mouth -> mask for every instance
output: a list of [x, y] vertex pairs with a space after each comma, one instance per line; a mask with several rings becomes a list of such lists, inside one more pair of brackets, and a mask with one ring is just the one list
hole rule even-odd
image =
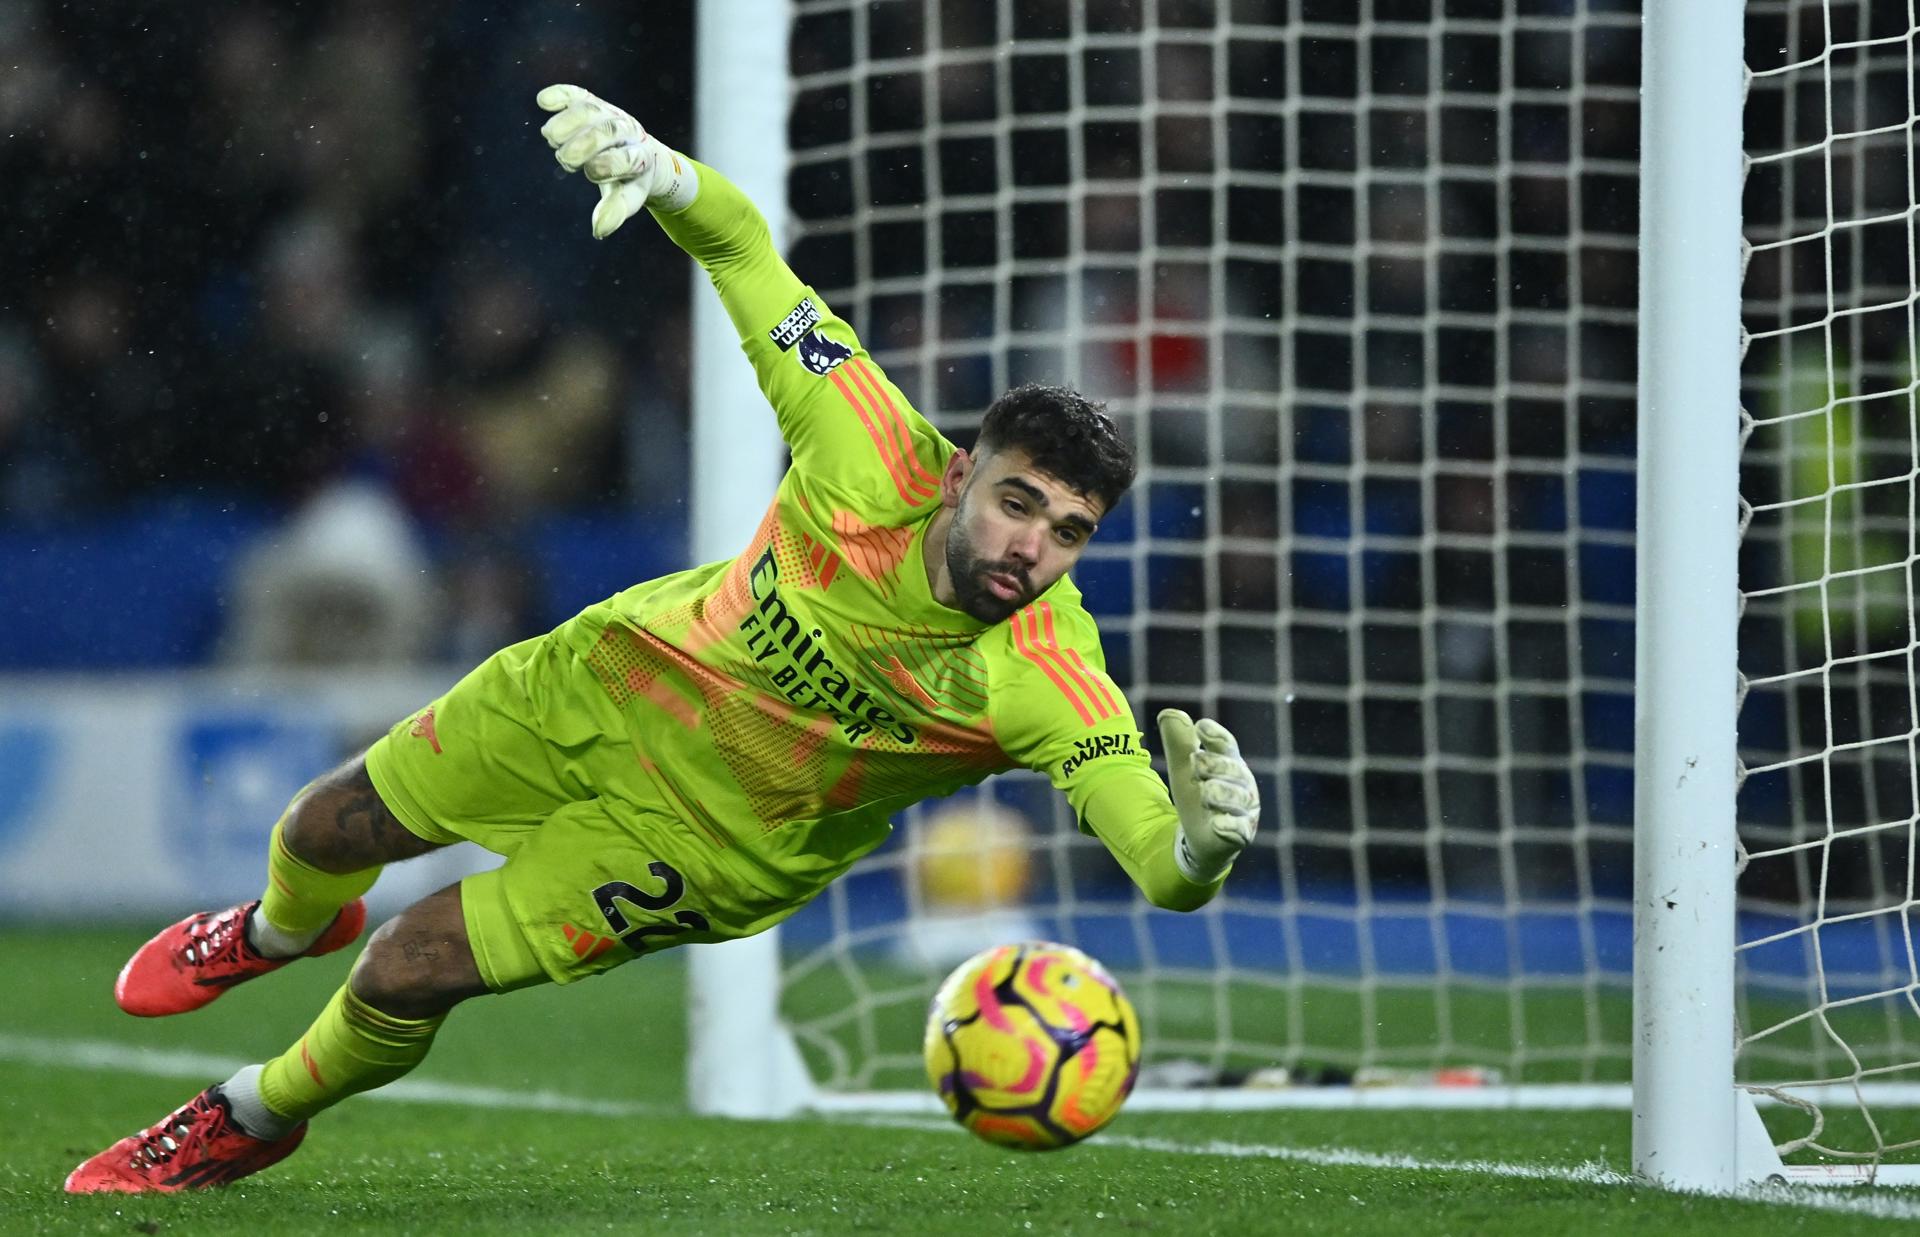
[[1000, 600], [1007, 601], [1017, 600], [1024, 595], [1024, 587], [1016, 577], [1004, 573], [988, 572], [981, 577], [987, 588]]

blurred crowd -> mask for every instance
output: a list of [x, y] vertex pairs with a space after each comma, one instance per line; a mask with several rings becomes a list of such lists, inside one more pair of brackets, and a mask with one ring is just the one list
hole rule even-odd
[[644, 240], [595, 246], [587, 231], [591, 192], [564, 180], [539, 135], [534, 93], [551, 80], [577, 80], [616, 94], [658, 131], [679, 137], [691, 127], [690, 2], [648, 4], [643, 22], [626, 5], [528, 0], [464, 7], [447, 0], [339, 0], [309, 4], [57, 5], [15, 0], [0, 10], [0, 179], [6, 202], [0, 268], [0, 528], [56, 526], [156, 504], [233, 501], [327, 521], [348, 506], [360, 529], [432, 546], [454, 604], [499, 610], [480, 642], [525, 633], [522, 529], [553, 512], [672, 502], [686, 467], [686, 267], [650, 278]]
[[[999, 30], [994, 6], [900, 4], [871, 5], [860, 50], [844, 3], [799, 6], [793, 208], [816, 223], [868, 206], [863, 297], [845, 306], [880, 353], [918, 353], [895, 377], [956, 434], [1007, 381], [1070, 378], [1112, 405], [1159, 467], [1247, 466], [1219, 489], [1220, 606], [1257, 615], [1282, 607], [1419, 611], [1441, 587], [1415, 554], [1372, 554], [1356, 574], [1340, 541], [1441, 531], [1489, 541], [1447, 568], [1492, 579], [1495, 528], [1564, 528], [1568, 453], [1630, 449], [1631, 289], [1632, 183], [1607, 170], [1633, 158], [1634, 111], [1604, 96], [1631, 87], [1636, 46], [1613, 25], [1527, 42], [1524, 66], [1507, 69], [1497, 39], [1452, 39], [1445, 47], [1449, 108], [1426, 118], [1427, 40], [1377, 39], [1362, 83], [1336, 41], [1302, 42], [1292, 83], [1275, 40], [1235, 41], [1221, 83], [1207, 42], [1090, 46], [1076, 66], [1058, 40], [1076, 27], [1126, 40], [1147, 9], [1124, 2], [1097, 11], [1039, 0]], [[27, 2], [0, 11], [0, 182], [9, 186], [0, 301], [0, 528], [93, 518], [148, 501], [245, 499], [296, 514], [268, 559], [301, 545], [393, 544], [392, 564], [428, 557], [469, 637], [395, 655], [469, 657], [529, 629], [525, 527], [551, 512], [674, 502], [686, 457], [687, 267], [649, 278], [658, 238], [587, 239], [588, 194], [563, 180], [538, 135], [532, 93], [552, 79], [598, 85], [671, 139], [691, 140], [691, 0], [647, 6], [644, 22], [617, 3], [356, 0], [155, 10]], [[853, 282], [852, 252], [816, 225], [794, 262], [825, 289]], [[1230, 117], [1219, 152], [1247, 187], [1214, 201], [1215, 120], [1181, 107], [1223, 92], [1251, 110]], [[925, 141], [926, 125], [992, 120], [1005, 100], [1019, 118], [1003, 168], [990, 137]], [[1594, 89], [1584, 107], [1520, 107], [1503, 135], [1492, 112], [1502, 88], [1565, 89]], [[993, 264], [1009, 251], [1031, 261], [1005, 308], [995, 300]], [[1063, 343], [1012, 349], [998, 373], [982, 345], [1014, 328]], [[1263, 111], [1293, 91], [1305, 101], [1297, 148]], [[809, 147], [842, 140], [853, 116], [864, 155], [810, 162]], [[884, 65], [857, 91], [833, 71], [862, 54]], [[1173, 35], [1213, 10], [1170, 3], [1156, 18]], [[979, 208], [1010, 176], [1026, 199], [1011, 215]], [[1205, 604], [1205, 584], [1177, 580], [1154, 605]], [[1286, 532], [1319, 540], [1285, 562], [1259, 550]], [[939, 323], [925, 320], [928, 255], [940, 264]], [[1221, 226], [1247, 257], [1221, 266], [1207, 255]], [[1450, 456], [1427, 501], [1406, 476]], [[977, 54], [1007, 33], [1024, 42], [1004, 66]], [[1262, 186], [1288, 170], [1307, 177], [1288, 203]], [[1286, 496], [1273, 481], [1284, 456], [1308, 466]], [[934, 40], [954, 54], [936, 75], [914, 60]], [[1347, 475], [1358, 452], [1381, 475], [1362, 489]], [[1169, 510], [1191, 504], [1175, 485], [1143, 496]], [[1076, 178], [1091, 186], [1072, 213], [1055, 194]], [[1451, 410], [1429, 406], [1436, 380], [1463, 394]], [[1537, 468], [1494, 468], [1539, 443]], [[1506, 237], [1506, 288], [1486, 249]], [[1072, 279], [1045, 272], [1078, 254]], [[1142, 245], [1172, 257], [1141, 267]]]

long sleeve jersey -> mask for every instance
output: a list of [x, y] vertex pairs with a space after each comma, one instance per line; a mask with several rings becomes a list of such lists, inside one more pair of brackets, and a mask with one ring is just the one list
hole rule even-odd
[[1106, 672], [1097, 628], [1068, 577], [1006, 621], [987, 624], [935, 600], [924, 564], [923, 546], [940, 504], [937, 482], [955, 448], [917, 411], [819, 295], [799, 281], [774, 248], [764, 218], [733, 184], [696, 163], [700, 191], [690, 207], [654, 215], [672, 239], [703, 265], [733, 321], [793, 460], [749, 545], [736, 557], [637, 585], [602, 603], [604, 632], [584, 655], [629, 718], [646, 772], [689, 824], [755, 867], [757, 881], [806, 897], [885, 839], [895, 811], [1016, 767], [1044, 772], [1155, 905], [1191, 910], [1219, 888], [1187, 881], [1172, 860], [1177, 815], [1145, 749], [1128, 701]]

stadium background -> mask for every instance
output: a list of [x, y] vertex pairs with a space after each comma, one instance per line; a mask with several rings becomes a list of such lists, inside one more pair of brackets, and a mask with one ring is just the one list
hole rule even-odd
[[[1, 16], [0, 179], [9, 189], [0, 260], [0, 570], [0, 668], [99, 671], [202, 665], [219, 659], [233, 628], [234, 575], [246, 550], [333, 487], [360, 482], [395, 505], [441, 593], [402, 649], [359, 649], [356, 655], [471, 663], [502, 643], [544, 629], [593, 597], [684, 561], [687, 271], [650, 271], [596, 246], [557, 192], [530, 101], [503, 84], [570, 77], [619, 84], [631, 106], [666, 134], [689, 130], [691, 6], [653, 3], [641, 18], [616, 5], [375, 2], [194, 8], [10, 4]], [[287, 650], [291, 660], [338, 660], [342, 648]]]

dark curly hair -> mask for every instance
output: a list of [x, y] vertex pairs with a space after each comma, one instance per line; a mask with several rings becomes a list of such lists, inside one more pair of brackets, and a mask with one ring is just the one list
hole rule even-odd
[[1026, 452], [1034, 467], [1077, 491], [1101, 501], [1103, 511], [1110, 511], [1130, 487], [1136, 473], [1133, 450], [1122, 438], [1102, 405], [1065, 386], [1026, 384], [1007, 391], [989, 407], [981, 424], [976, 446], [981, 452], [1012, 448]]

